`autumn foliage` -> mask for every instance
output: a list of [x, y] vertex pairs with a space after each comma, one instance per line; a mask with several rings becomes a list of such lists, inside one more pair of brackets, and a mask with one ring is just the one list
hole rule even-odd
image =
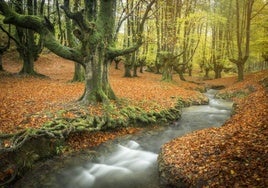
[[[55, 55], [51, 54], [42, 55], [36, 63], [35, 68], [37, 72], [47, 76], [42, 78], [25, 76], [16, 74], [20, 70], [21, 65], [16, 57], [10, 54], [5, 56], [4, 61], [4, 68], [11, 73], [4, 72], [0, 73], [0, 86], [1, 90], [0, 95], [0, 104], [1, 108], [0, 119], [1, 120], [0, 133], [8, 133], [15, 132], [29, 128], [40, 128], [44, 123], [60, 117], [76, 118], [84, 114], [89, 114], [92, 116], [102, 116], [106, 109], [102, 106], [98, 104], [86, 107], [79, 107], [77, 101], [83, 93], [84, 83], [71, 82], [74, 69], [74, 64]], [[110, 78], [111, 84], [117, 96], [121, 100], [126, 101], [126, 104], [137, 106], [146, 111], [159, 111], [170, 108], [176, 104], [179, 99], [188, 103], [202, 103], [207, 99], [198, 91], [204, 88], [192, 83], [182, 82], [177, 79], [172, 83], [161, 82], [161, 75], [146, 72], [135, 78], [123, 78], [123, 65], [118, 71], [112, 65], [110, 69]], [[78, 148], [90, 146], [95, 142], [87, 142], [92, 138], [87, 135], [84, 139], [81, 135], [76, 140], [84, 140], [87, 144], [76, 144], [72, 146]], [[98, 144], [110, 138], [114, 138], [113, 134], [120, 134], [122, 133], [113, 133], [107, 134], [106, 138], [100, 138]], [[121, 131], [125, 133], [129, 131]], [[77, 143], [71, 141], [69, 143]]]
[[[232, 96], [236, 102], [235, 109], [235, 113], [221, 128], [210, 128], [198, 131], [180, 138], [175, 139], [163, 146], [159, 159], [161, 171], [167, 174], [169, 183], [173, 185], [184, 185], [188, 187], [268, 187], [268, 99], [267, 88], [263, 87], [265, 77], [267, 80], [267, 71], [246, 76], [245, 82], [235, 83], [219, 93], [219, 96]], [[234, 78], [228, 78], [229, 82]]]
[[[267, 75], [268, 71], [248, 75], [244, 82], [236, 82], [236, 78], [232, 77], [198, 83], [181, 82], [176, 74], [172, 83], [161, 82], [161, 75], [146, 72], [135, 78], [123, 78], [123, 68], [116, 71], [112, 65], [110, 72], [110, 80], [117, 97], [131, 105], [136, 106], [146, 111], [159, 111], [171, 108], [180, 100], [188, 104], [202, 104], [207, 99], [199, 91], [203, 90], [205, 86], [222, 85], [227, 88], [218, 93], [218, 97], [231, 99], [235, 101], [235, 115], [220, 128], [213, 128], [201, 130], [173, 140], [164, 146], [160, 155], [166, 171], [170, 174], [170, 183], [176, 185], [182, 180], [187, 186], [206, 187], [241, 187], [246, 186], [267, 187], [268, 143], [268, 103], [267, 88], [263, 87], [264, 79]], [[80, 108], [76, 101], [83, 93], [84, 83], [71, 82], [74, 67], [73, 62], [68, 61], [51, 54], [47, 54], [40, 57], [35, 66], [38, 72], [47, 76], [41, 78], [18, 75], [13, 73], [19, 72], [21, 65], [14, 56], [4, 56], [4, 68], [11, 73], [0, 72], [0, 133], [12, 133], [29, 128], [41, 128], [44, 123], [59, 117], [77, 118], [80, 114], [76, 111], [86, 112], [93, 116], [100, 116], [105, 113], [105, 109], [98, 104]], [[96, 132], [71, 134], [68, 141], [69, 146], [74, 150], [95, 146], [110, 139], [123, 135], [136, 133], [143, 128], [126, 127], [127, 128]]]

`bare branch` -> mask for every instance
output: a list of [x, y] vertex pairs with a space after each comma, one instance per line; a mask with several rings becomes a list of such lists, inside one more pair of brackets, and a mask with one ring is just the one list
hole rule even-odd
[[137, 43], [132, 46], [128, 47], [129, 48], [121, 49], [109, 48], [108, 50], [108, 54], [109, 58], [113, 59], [118, 56], [128, 54], [133, 52], [137, 50], [142, 44], [142, 34], [144, 29], [144, 25], [150, 11], [156, 0], [152, 0], [147, 6], [145, 12], [139, 25], [137, 26], [139, 27], [137, 35], [138, 37]]
[[91, 30], [92, 29], [88, 23], [87, 25], [87, 21], [84, 19], [83, 12], [84, 14], [84, 9], [83, 9], [80, 11], [74, 13], [70, 11], [68, 7], [63, 6], [59, 6], [64, 10], [65, 13], [69, 18], [74, 20], [83, 31], [87, 31], [87, 32]]
[[258, 15], [268, 4], [268, 2], [267, 2], [254, 14], [256, 15], [254, 15], [249, 19], [252, 19]]
[[116, 35], [118, 33], [121, 26], [124, 21], [131, 16], [139, 5], [141, 1], [139, 1], [132, 9], [130, 12], [123, 17], [123, 16], [125, 12], [126, 8], [124, 8], [124, 10], [120, 16], [117, 26], [116, 31]]

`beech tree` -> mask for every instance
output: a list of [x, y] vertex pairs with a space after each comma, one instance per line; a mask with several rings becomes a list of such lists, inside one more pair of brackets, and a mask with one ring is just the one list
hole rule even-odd
[[[230, 56], [229, 60], [234, 63], [237, 67], [238, 73], [238, 81], [242, 81], [244, 78], [244, 68], [245, 64], [249, 57], [250, 49], [249, 51], [250, 45], [250, 33], [252, 10], [255, 0], [247, 0], [243, 1], [235, 0], [235, 5], [234, 22], [235, 24], [233, 28], [232, 26], [229, 28], [231, 32], [231, 30], [235, 29], [235, 33], [234, 38], [237, 41], [234, 43], [235, 49], [231, 49]], [[233, 41], [233, 34], [231, 34], [230, 37], [231, 41]]]
[[[182, 2], [180, 1], [159, 1], [157, 4], [157, 11], [155, 15], [156, 22], [157, 40], [157, 49], [156, 66], [158, 66], [162, 68], [162, 80], [167, 81], [171, 81], [172, 77], [173, 69], [177, 61], [177, 58], [183, 54], [177, 55], [177, 53], [178, 53], [176, 48], [177, 38], [177, 34], [179, 28], [177, 25], [177, 18], [180, 16], [181, 12], [181, 6]], [[159, 67], [158, 69], [157, 73], [159, 71]]]
[[[37, 34], [32, 30], [26, 28], [26, 29], [19, 27], [16, 26], [16, 36], [13, 38], [16, 38], [17, 42], [16, 41], [17, 50], [19, 53], [23, 61], [23, 66], [20, 72], [22, 74], [39, 75], [34, 69], [34, 63], [38, 58], [38, 57], [42, 50], [42, 38], [38, 36], [36, 36]], [[16, 0], [11, 4], [13, 5], [16, 12], [20, 14], [31, 15], [37, 15], [37, 2], [32, 0]]]
[[[137, 34], [138, 39], [136, 44], [123, 49], [116, 48], [114, 39], [115, 31], [116, 1], [112, 0], [85, 0], [85, 9], [73, 13], [67, 6], [61, 6], [67, 16], [77, 24], [77, 28], [73, 32], [76, 38], [80, 41], [81, 45], [73, 48], [62, 45], [61, 43], [57, 41], [52, 31], [51, 25], [47, 19], [32, 15], [25, 15], [16, 13], [7, 3], [5, 0], [0, 0], [0, 12], [4, 17], [4, 23], [11, 24], [21, 27], [30, 29], [40, 34], [43, 38], [44, 46], [56, 54], [64, 58], [71, 60], [80, 64], [85, 68], [85, 90], [83, 95], [80, 100], [84, 103], [104, 102], [112, 99], [116, 99], [114, 92], [110, 85], [108, 75], [109, 66], [111, 62], [115, 57], [136, 51], [142, 45], [142, 33], [145, 21], [155, 1], [155, 0], [148, 2], [146, 9], [139, 25], [140, 28]], [[93, 2], [97, 5], [93, 12], [90, 7]]]
[[4, 71], [4, 69], [2, 63], [2, 57], [5, 51], [7, 51], [10, 45], [10, 39], [9, 35], [8, 35], [6, 30], [0, 25], [1, 32], [2, 30], [3, 32], [4, 33], [0, 33], [0, 40], [1, 38], [0, 45], [0, 71]]

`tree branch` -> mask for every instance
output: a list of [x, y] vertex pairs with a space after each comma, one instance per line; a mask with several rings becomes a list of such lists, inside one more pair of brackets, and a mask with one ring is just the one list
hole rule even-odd
[[119, 31], [121, 26], [125, 20], [133, 14], [135, 9], [137, 8], [141, 1], [140, 1], [137, 3], [136, 4], [130, 12], [123, 17], [126, 8], [125, 7], [123, 12], [122, 10], [122, 13], [119, 18], [119, 21], [118, 21], [116, 30], [114, 39], [118, 38], [117, 37], [117, 35]]
[[268, 2], [266, 2], [254, 15], [249, 19], [252, 19], [258, 15], [268, 4]]
[[43, 36], [44, 40], [44, 46], [56, 54], [66, 59], [72, 60], [84, 66], [84, 65], [81, 53], [77, 50], [70, 48], [60, 44], [56, 39], [54, 35], [51, 31], [51, 28], [48, 28], [46, 21], [42, 18], [36, 16], [24, 15], [19, 14], [12, 10], [4, 0], [0, 0], [0, 11], [3, 15], [5, 17], [4, 19], [4, 23], [11, 24], [24, 28], [27, 28], [32, 30], [38, 33]]
[[138, 42], [138, 44], [131, 46], [127, 48], [122, 49], [110, 48], [109, 47], [108, 52], [107, 54], [109, 58], [114, 59], [114, 58], [119, 56], [124, 55], [135, 52], [141, 45], [141, 43], [139, 44]]
[[108, 57], [113, 59], [114, 58], [118, 56], [128, 54], [133, 52], [137, 50], [142, 44], [142, 34], [144, 29], [144, 25], [150, 11], [152, 6], [153, 6], [156, 0], [153, 0], [147, 5], [146, 10], [142, 18], [142, 20], [138, 27], [139, 27], [138, 31], [139, 31], [137, 34], [138, 38], [137, 43], [127, 48], [123, 49], [117, 49], [110, 47], [108, 49]]
[[78, 25], [81, 29], [82, 30], [88, 32], [92, 30], [94, 27], [95, 29], [95, 24], [91, 22], [90, 24], [88, 23], [87, 22], [84, 18], [83, 13], [84, 9], [78, 12], [73, 13], [73, 12], [70, 11], [68, 7], [62, 6], [60, 6], [64, 11], [68, 18], [73, 19]]
[[[12, 35], [11, 36], [9, 32], [5, 30], [1, 24], [0, 25], [0, 29], [5, 33], [8, 35], [9, 39], [11, 39], [19, 46], [21, 46], [19, 41], [17, 41]], [[8, 43], [7, 48], [9, 48], [9, 44]]]

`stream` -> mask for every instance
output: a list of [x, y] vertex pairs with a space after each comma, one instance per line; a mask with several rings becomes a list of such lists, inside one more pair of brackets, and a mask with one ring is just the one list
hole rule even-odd
[[[181, 119], [167, 127], [162, 127], [158, 130], [150, 131], [146, 131], [137, 135], [129, 135], [103, 144], [94, 152], [92, 151], [84, 152], [64, 158], [59, 157], [41, 164], [31, 172], [25, 175], [21, 180], [16, 183], [15, 187], [27, 187], [76, 188], [154, 188], [160, 188], [157, 167], [157, 154], [163, 144], [176, 137], [179, 137], [196, 130], [211, 127], [220, 127], [230, 116], [233, 103], [213, 98], [217, 90], [209, 90], [206, 94], [209, 99], [209, 104], [184, 108]], [[95, 155], [93, 160], [92, 153]]]

